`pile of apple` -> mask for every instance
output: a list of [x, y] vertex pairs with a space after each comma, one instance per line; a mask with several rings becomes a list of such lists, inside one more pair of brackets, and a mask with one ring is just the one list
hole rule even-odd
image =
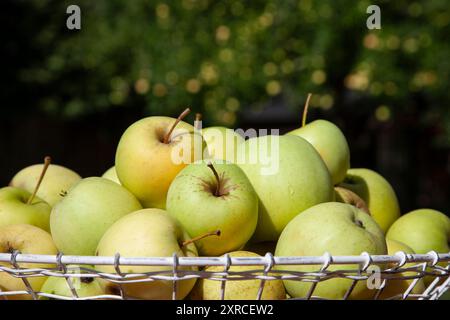
[[[449, 252], [450, 220], [445, 214], [431, 209], [421, 209], [402, 215], [392, 186], [380, 174], [368, 169], [350, 169], [350, 154], [347, 142], [341, 130], [331, 122], [319, 120], [306, 124], [306, 106], [301, 127], [285, 135], [266, 135], [245, 140], [232, 129], [221, 127], [205, 128], [201, 131], [182, 120], [188, 111], [183, 112], [177, 119], [157, 116], [145, 118], [131, 125], [122, 136], [117, 149], [115, 165], [101, 177], [82, 178], [70, 169], [50, 163], [49, 157], [44, 164], [27, 167], [14, 176], [9, 186], [0, 189], [0, 253], [20, 252], [28, 254], [102, 256], [142, 257], [203, 256], [258, 256], [270, 252], [277, 256], [320, 256], [327, 252], [333, 255], [359, 255], [364, 252], [374, 255], [393, 254], [399, 250], [408, 253]], [[127, 297], [143, 299], [171, 299], [173, 282], [162, 280], [122, 284], [121, 289]], [[219, 299], [221, 282], [205, 279], [189, 279], [178, 282], [177, 299]], [[262, 299], [284, 299], [288, 297], [305, 297], [311, 286], [311, 282], [272, 280], [265, 282]], [[260, 145], [277, 145], [277, 171], [264, 175], [264, 161], [223, 161], [227, 154], [240, 155], [242, 160], [251, 158]], [[72, 295], [64, 277], [29, 277], [28, 281], [34, 291], [65, 296]], [[261, 280], [227, 281], [224, 299], [256, 299]], [[98, 278], [83, 278], [77, 289], [79, 298], [119, 292], [117, 285]], [[313, 295], [324, 298], [341, 299], [352, 284], [350, 279], [334, 278], [318, 283]], [[23, 280], [0, 271], [0, 290], [5, 291], [27, 290]], [[173, 161], [174, 149], [182, 147], [190, 148], [199, 144], [204, 155], [199, 161], [192, 149], [188, 163]], [[388, 297], [404, 292], [412, 280], [399, 279], [389, 281], [380, 298]], [[349, 298], [358, 299], [372, 298], [374, 292], [368, 289], [364, 281], [359, 281]], [[167, 267], [121, 266], [122, 273], [141, 273], [172, 269]], [[274, 266], [279, 270], [300, 271], [315, 271], [319, 266]], [[114, 266], [98, 265], [90, 266], [99, 272], [116, 273]], [[424, 278], [415, 285], [413, 293], [421, 293], [430, 279]], [[41, 264], [21, 264], [28, 268], [53, 268], [57, 266]], [[232, 266], [231, 271], [255, 270], [255, 267]], [[205, 271], [221, 271], [224, 267], [206, 267]], [[28, 294], [9, 298], [30, 298]], [[343, 267], [332, 265], [329, 269], [335, 270]], [[180, 270], [199, 270], [181, 266]], [[345, 269], [357, 269], [359, 266], [346, 266]], [[218, 132], [225, 139], [216, 139]]]

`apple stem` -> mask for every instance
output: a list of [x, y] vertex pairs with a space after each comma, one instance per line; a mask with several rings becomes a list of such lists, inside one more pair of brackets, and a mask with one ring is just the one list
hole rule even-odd
[[365, 212], [369, 215], [371, 215], [370, 211], [365, 201], [355, 193], [352, 191], [348, 189], [342, 187], [336, 186], [335, 189], [339, 194], [341, 196], [345, 203], [353, 205], [358, 208]]
[[94, 279], [93, 277], [81, 277], [80, 280], [80, 282], [87, 284], [91, 283], [95, 280]]
[[194, 126], [197, 130], [200, 130], [200, 128], [198, 127], [202, 119], [202, 114], [200, 113], [196, 113], [195, 119]]
[[190, 108], [186, 108], [178, 117], [167, 134], [164, 137], [163, 142], [166, 144], [168, 144], [170, 139], [170, 137], [175, 128], [178, 124], [180, 122], [191, 112]]
[[306, 100], [304, 107], [302, 118], [302, 126], [303, 128], [306, 124], [307, 116], [308, 112], [309, 104], [312, 94], [310, 93], [309, 93]]
[[184, 247], [190, 244], [200, 240], [207, 237], [212, 236], [219, 236], [221, 235], [221, 231], [220, 230], [216, 230], [214, 231], [208, 232], [202, 235], [200, 235], [191, 239], [187, 240], [182, 243], [182, 247]]
[[51, 157], [47, 156], [46, 156], [44, 160], [44, 166], [40, 176], [37, 184], [32, 195], [31, 196], [28, 200], [27, 204], [29, 205], [32, 204], [33, 201], [39, 189], [45, 175], [48, 168], [51, 163]]
[[220, 179], [219, 175], [212, 163], [213, 162], [209, 162], [207, 166], [212, 170], [217, 182], [216, 191], [215, 189], [214, 195], [217, 197], [221, 196], [220, 195], [221, 186]]

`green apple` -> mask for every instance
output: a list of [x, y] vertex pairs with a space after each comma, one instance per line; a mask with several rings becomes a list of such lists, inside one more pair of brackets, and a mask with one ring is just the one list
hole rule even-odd
[[[409, 246], [418, 254], [425, 254], [433, 250], [440, 253], [446, 253], [450, 252], [450, 218], [443, 213], [432, 209], [417, 209], [402, 216], [392, 224], [386, 236], [389, 239], [399, 241]], [[434, 280], [434, 276], [426, 276], [424, 279], [425, 285], [429, 285]], [[445, 263], [441, 263], [440, 266], [445, 266]]]
[[67, 195], [53, 209], [50, 218], [50, 225], [53, 238], [59, 250], [68, 255], [94, 255], [98, 242], [109, 227], [120, 218], [131, 212], [141, 209], [142, 207], [136, 198], [127, 190], [121, 186], [107, 179], [96, 177], [90, 177], [82, 180], [70, 189]]
[[[77, 294], [78, 298], [85, 298], [99, 296], [106, 294], [104, 286], [102, 282], [97, 278], [88, 277], [84, 277], [80, 278], [71, 277], [67, 280], [71, 281], [72, 285], [75, 290]], [[72, 292], [66, 279], [63, 277], [48, 277], [48, 278], [43, 285], [40, 292], [64, 297], [73, 297]], [[82, 273], [80, 267], [76, 265], [68, 265], [67, 267], [68, 273]], [[55, 298], [40, 296], [39, 299], [42, 300], [52, 300]]]
[[290, 132], [288, 134], [296, 135], [303, 138], [313, 145], [324, 161], [331, 175], [333, 186], [343, 181], [350, 166], [350, 150], [346, 138], [340, 129], [334, 123], [324, 120], [316, 120]]
[[148, 117], [138, 121], [129, 127], [120, 139], [116, 154], [116, 170], [121, 183], [137, 197], [144, 207], [165, 209], [167, 192], [171, 183], [175, 177], [186, 165], [202, 158], [203, 154], [204, 143], [200, 134], [194, 133], [194, 127], [180, 120], [186, 114], [186, 110], [178, 119], [166, 117]]
[[[374, 255], [382, 255], [387, 253], [387, 249], [383, 231], [372, 218], [363, 211], [351, 205], [335, 202], [329, 202], [316, 205], [297, 216], [283, 230], [276, 247], [276, 256], [321, 256], [327, 252], [333, 255], [359, 255], [364, 252]], [[320, 297], [330, 299], [342, 299], [349, 288], [352, 284], [352, 280], [341, 278], [333, 278], [317, 284], [313, 294]], [[291, 280], [284, 281], [287, 292], [294, 298], [305, 297], [311, 287], [311, 283]], [[373, 293], [368, 290], [365, 281], [359, 281], [352, 292], [351, 299], [370, 298]], [[289, 271], [306, 272], [318, 271], [321, 267], [316, 265], [292, 266], [285, 266], [279, 265], [276, 269]], [[336, 270], [340, 269], [351, 270], [358, 270], [358, 265], [331, 265], [328, 270]]]
[[3, 226], [18, 224], [29, 224], [40, 228], [46, 231], [50, 231], [49, 224], [50, 214], [52, 209], [48, 203], [37, 197], [33, 198], [31, 203], [28, 202], [32, 196], [28, 191], [13, 187], [5, 187], [0, 190], [0, 227]]
[[[37, 227], [26, 224], [18, 224], [0, 227], [0, 253], [11, 253], [17, 250], [23, 254], [57, 255], [58, 251], [49, 233]], [[17, 278], [10, 275], [5, 272], [0, 272], [0, 287], [5, 291], [20, 291], [27, 290], [26, 286], [21, 278]], [[47, 277], [29, 277], [27, 278], [32, 288], [35, 292], [40, 290]], [[20, 263], [18, 267], [31, 269], [38, 268], [53, 268], [54, 265], [34, 263]], [[8, 299], [31, 299], [31, 295], [19, 295], [17, 296], [9, 296]], [[1, 266], [11, 267], [10, 263], [0, 263]]]
[[[112, 225], [104, 235], [99, 243], [97, 250], [97, 256], [113, 256], [119, 252], [122, 257], [171, 257], [175, 252], [179, 257], [188, 256], [197, 256], [197, 250], [193, 243], [186, 244], [189, 239], [188, 234], [182, 228], [180, 224], [163, 210], [155, 209], [145, 209], [134, 212], [122, 218]], [[171, 299], [173, 281], [158, 280], [148, 282], [126, 283], [121, 285], [127, 297], [146, 299]], [[155, 266], [122, 266], [122, 272], [131, 273], [142, 273], [164, 271], [171, 273], [173, 267]], [[195, 284], [196, 279], [178, 281], [177, 299], [184, 299]], [[114, 266], [99, 265], [95, 268], [101, 272], [115, 273]], [[179, 270], [196, 270], [196, 268], [180, 267]]]
[[115, 166], [113, 166], [105, 172], [102, 176], [102, 177], [110, 180], [119, 184], [121, 184], [116, 171]]
[[250, 139], [240, 145], [238, 164], [246, 174], [254, 188], [259, 198], [259, 218], [257, 227], [252, 242], [276, 241], [284, 228], [296, 215], [316, 204], [333, 200], [334, 195], [330, 175], [323, 161], [312, 145], [302, 138], [294, 135], [277, 136], [269, 135]]
[[444, 294], [443, 292], [443, 295], [438, 299], [441, 300], [450, 300], [450, 288], [448, 289], [447, 290]]
[[[82, 178], [75, 172], [62, 166], [50, 164], [47, 170], [37, 193], [37, 196], [47, 202], [52, 207], [63, 198], [64, 193], [69, 190], [71, 186], [78, 182]], [[33, 192], [38, 182], [44, 168], [45, 164], [38, 164], [26, 168], [17, 173], [11, 181], [9, 186], [17, 187], [28, 191], [29, 192]]]
[[[226, 281], [224, 297], [225, 300], [255, 300], [257, 297], [259, 288], [261, 284], [261, 280], [235, 280], [229, 279]], [[220, 300], [221, 284], [222, 282], [217, 280], [199, 279], [192, 292], [189, 297], [194, 300]], [[263, 300], [279, 300], [286, 299], [286, 293], [282, 280], [269, 280], [265, 282], [261, 298]], [[263, 271], [264, 267], [250, 266], [231, 266], [229, 270], [231, 272], [237, 272], [254, 271], [259, 270]], [[232, 257], [261, 257], [258, 254], [247, 251], [235, 251], [228, 254]], [[209, 266], [203, 271], [208, 272], [223, 272], [223, 266]], [[240, 275], [235, 277], [239, 279]]]
[[220, 230], [220, 237], [209, 237], [196, 241], [196, 245], [200, 254], [207, 256], [217, 256], [241, 248], [251, 237], [255, 230], [258, 218], [258, 198], [251, 184], [245, 174], [237, 165], [229, 163], [211, 163], [207, 160], [190, 164], [179, 173], [170, 186], [167, 198], [167, 210], [169, 214], [178, 220], [191, 237], [195, 238], [214, 230]]
[[[397, 295], [403, 294], [409, 287], [414, 280], [415, 279], [391, 279], [393, 280], [388, 280], [386, 285], [379, 297], [379, 299], [388, 299], [393, 297]], [[388, 254], [393, 255], [398, 252], [403, 252], [407, 254], [415, 254], [414, 250], [405, 244], [395, 240], [386, 239]], [[423, 279], [419, 279], [410, 294], [422, 294], [425, 290], [425, 285]], [[396, 274], [395, 277], [412, 277], [418, 274], [414, 271], [406, 271], [399, 274]], [[401, 268], [409, 268], [414, 267], [418, 263], [408, 263]], [[387, 267], [391, 268], [395, 267], [396, 265], [395, 263]]]
[[450, 252], [450, 218], [443, 213], [430, 209], [419, 209], [408, 213], [399, 218], [396, 222], [393, 223], [386, 235], [387, 239], [396, 240], [401, 242], [409, 246], [418, 254], [425, 254], [433, 250], [440, 253], [446, 253]]
[[236, 162], [238, 147], [241, 143], [245, 141], [243, 137], [239, 134], [233, 130], [225, 127], [218, 127], [210, 127], [202, 129], [202, 134], [207, 146], [209, 155], [210, 155], [211, 159], [220, 160], [225, 160], [229, 162], [235, 163]]
[[[400, 210], [398, 200], [394, 190], [387, 180], [377, 173], [369, 169], [360, 168], [358, 169], [351, 169], [349, 170], [345, 179], [339, 186], [353, 191], [365, 201], [369, 209], [371, 215], [384, 231], [387, 232], [392, 223], [400, 217]], [[339, 196], [337, 200], [339, 201]]]

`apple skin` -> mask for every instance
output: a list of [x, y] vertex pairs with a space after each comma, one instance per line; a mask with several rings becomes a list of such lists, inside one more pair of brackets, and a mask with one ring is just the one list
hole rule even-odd
[[237, 159], [238, 146], [246, 140], [240, 135], [233, 130], [225, 127], [215, 126], [217, 127], [210, 127], [202, 129], [202, 134], [205, 141], [208, 149], [208, 153], [211, 159], [218, 160], [225, 160], [229, 162], [235, 163]]
[[31, 195], [28, 191], [13, 187], [5, 187], [0, 190], [0, 227], [9, 225], [20, 224], [29, 224], [40, 228], [46, 231], [50, 230], [49, 224], [50, 214], [52, 209], [49, 204], [38, 197], [35, 197], [30, 205], [27, 204], [28, 200], [31, 196]]
[[[0, 228], [0, 253], [9, 253], [16, 249], [24, 254], [56, 255], [58, 251], [49, 233], [37, 227], [26, 224], [8, 225]], [[0, 272], [0, 287], [7, 291], [17, 291], [28, 290], [21, 278], [16, 278], [4, 272]], [[28, 277], [29, 282], [34, 291], [40, 290], [47, 277]], [[50, 264], [28, 263], [20, 263], [18, 267], [31, 269], [38, 268], [54, 268], [55, 266]], [[23, 299], [32, 299], [31, 295], [20, 295], [16, 296], [8, 296], [8, 300]], [[0, 263], [3, 266], [11, 267], [10, 263]]]
[[200, 254], [206, 256], [217, 256], [241, 248], [251, 237], [255, 230], [258, 218], [258, 198], [250, 182], [243, 171], [237, 165], [229, 163], [225, 164], [215, 163], [214, 167], [222, 180], [222, 189], [228, 194], [219, 196], [214, 195], [217, 185], [216, 179], [212, 171], [207, 165], [206, 160], [188, 165], [176, 177], [169, 188], [167, 200], [167, 210], [169, 214], [178, 220], [191, 237], [196, 237], [215, 230], [221, 230], [220, 236], [211, 236], [195, 242], [196, 246]]
[[391, 226], [386, 236], [389, 239], [401, 242], [409, 246], [418, 254], [425, 254], [433, 250], [440, 253], [446, 253], [450, 252], [450, 218], [443, 213], [432, 209], [418, 209], [403, 215]]
[[[175, 252], [179, 257], [188, 256], [197, 256], [197, 250], [193, 243], [181, 247], [182, 243], [190, 238], [181, 225], [164, 210], [153, 208], [155, 209], [145, 209], [134, 212], [122, 218], [112, 225], [104, 235], [99, 243], [97, 250], [97, 256], [113, 256], [119, 252], [122, 257], [171, 257]], [[158, 281], [122, 284], [122, 288], [128, 297], [159, 300], [171, 299], [173, 281]], [[171, 271], [173, 267], [139, 266], [122, 266], [121, 270], [125, 273], [141, 273], [163, 271]], [[177, 299], [184, 299], [195, 284], [196, 279], [178, 281]], [[114, 266], [98, 265], [95, 269], [101, 272], [115, 273]], [[179, 267], [179, 270], [195, 270], [197, 268]]]
[[[297, 216], [289, 223], [283, 231], [277, 244], [275, 256], [321, 256], [327, 252], [333, 255], [359, 255], [364, 252], [374, 255], [382, 255], [388, 253], [383, 232], [374, 220], [365, 212], [351, 205], [335, 202], [329, 202], [316, 205]], [[319, 283], [315, 289], [313, 295], [329, 299], [342, 299], [353, 282], [349, 279], [335, 278]], [[284, 284], [289, 295], [294, 298], [305, 297], [310, 289], [311, 283], [285, 280]], [[364, 299], [369, 298], [373, 295], [367, 289], [365, 281], [359, 281], [349, 298], [356, 299]], [[318, 271], [320, 266], [277, 266], [276, 269], [289, 271], [308, 272]], [[331, 265], [327, 270], [358, 270], [358, 265]]]
[[53, 209], [50, 218], [50, 225], [53, 238], [59, 250], [68, 255], [84, 255], [91, 256], [95, 254], [95, 250], [98, 242], [109, 227], [116, 221], [127, 214], [142, 208], [137, 199], [127, 190], [121, 186], [107, 179], [96, 177], [90, 177], [82, 180], [74, 186], [68, 193], [63, 200], [58, 203]]
[[[52, 207], [63, 198], [62, 193], [69, 190], [74, 184], [81, 180], [81, 177], [75, 172], [62, 166], [50, 164], [41, 185], [37, 193], [37, 196], [47, 202]], [[10, 183], [10, 186], [17, 187], [26, 190], [31, 193], [33, 193], [45, 165], [41, 164], [37, 164], [23, 169], [14, 176]]]
[[[259, 215], [257, 227], [251, 242], [276, 241], [284, 228], [297, 214], [319, 203], [331, 201], [334, 197], [334, 193], [330, 175], [324, 163], [312, 145], [302, 138], [294, 135], [287, 135], [283, 136], [264, 136], [256, 138], [252, 138], [241, 144], [238, 164], [246, 174], [254, 188], [259, 198]], [[278, 144], [279, 149], [278, 156], [278, 169], [275, 174], [263, 174], [261, 169], [267, 166], [261, 161], [250, 161], [255, 146], [262, 151], [265, 144], [268, 150], [266, 154], [275, 155], [277, 150], [270, 149]]]
[[[399, 280], [388, 280], [386, 286], [383, 290], [378, 299], [388, 299], [400, 294], [403, 294], [409, 287], [414, 280], [415, 279], [403, 280], [397, 279]], [[387, 239], [386, 242], [389, 255], [393, 255], [396, 253], [401, 251], [407, 254], [415, 254], [414, 250], [405, 244], [398, 241], [394, 240]], [[410, 294], [420, 294], [424, 292], [426, 288], [423, 279], [419, 279]], [[417, 274], [417, 272], [412, 271], [407, 271], [395, 276], [402, 277], [413, 276]], [[401, 268], [409, 268], [418, 264], [416, 263], [408, 263]], [[397, 264], [393, 263], [389, 268], [395, 267]]]
[[105, 172], [102, 176], [102, 178], [105, 178], [117, 183], [117, 184], [121, 185], [121, 183], [117, 175], [117, 173], [115, 167], [116, 166], [113, 166]]
[[[394, 190], [387, 180], [375, 171], [368, 169], [361, 168], [357, 169], [352, 169], [348, 170], [347, 176], [339, 186], [346, 188], [354, 192], [363, 199], [366, 203], [372, 216], [382, 229], [386, 233], [390, 226], [399, 218], [401, 213], [397, 197]], [[340, 201], [338, 195], [336, 201]]]
[[[69, 281], [72, 281], [73, 286], [77, 292], [78, 298], [82, 298], [98, 296], [106, 294], [104, 286], [101, 280], [97, 278], [70, 278]], [[48, 278], [43, 285], [40, 291], [43, 293], [52, 294], [65, 297], [72, 297], [72, 293], [68, 284], [64, 277], [48, 277]], [[44, 297], [40, 295], [39, 300], [53, 300], [53, 298]], [[73, 270], [74, 266], [80, 268], [81, 267], [74, 265], [68, 265], [68, 270]], [[75, 269], [75, 273], [80, 272]]]
[[[121, 137], [116, 154], [116, 168], [117, 174], [123, 186], [132, 192], [146, 208], [158, 208], [165, 209], [167, 192], [171, 183], [175, 177], [186, 165], [202, 158], [205, 145], [201, 135], [193, 133], [194, 127], [182, 121], [176, 127], [168, 144], [163, 143], [164, 136], [169, 131], [176, 119], [168, 117], [148, 117], [138, 121], [130, 126]], [[185, 151], [186, 160], [179, 163], [173, 160], [172, 153], [181, 149], [191, 152], [189, 157]]]
[[[256, 300], [261, 281], [256, 279], [254, 280], [235, 280], [237, 281], [227, 280], [226, 282], [224, 300]], [[190, 299], [195, 300], [220, 300], [220, 295], [221, 281], [203, 279], [199, 279], [196, 284], [190, 295]], [[282, 300], [286, 299], [286, 293], [282, 280], [271, 280], [265, 282], [261, 300]], [[241, 272], [253, 270], [264, 270], [263, 266], [231, 266], [229, 270], [231, 272]], [[232, 257], [261, 257], [258, 254], [247, 251], [235, 251], [228, 254]], [[210, 272], [223, 272], [223, 266], [209, 266], [203, 271]]]
[[347, 140], [341, 130], [334, 123], [320, 119], [287, 133], [299, 136], [310, 142], [320, 155], [325, 163], [331, 175], [333, 186], [343, 181], [350, 166], [350, 152]]

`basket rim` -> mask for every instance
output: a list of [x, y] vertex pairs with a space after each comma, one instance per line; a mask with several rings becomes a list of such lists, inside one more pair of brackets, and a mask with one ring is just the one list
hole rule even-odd
[[123, 257], [118, 254], [114, 256], [88, 256], [66, 255], [61, 254], [55, 255], [27, 254], [21, 254], [20, 252], [8, 253], [0, 253], [0, 262], [5, 263], [26, 263], [76, 265], [117, 265], [140, 266], [181, 266], [192, 267], [233, 265], [237, 266], [282, 265], [337, 265], [356, 264], [371, 265], [391, 263], [395, 263], [401, 266], [407, 263], [426, 263], [430, 266], [434, 266], [439, 263], [444, 262], [450, 263], [450, 253], [439, 253], [432, 251], [425, 254], [410, 254], [400, 251], [392, 255], [371, 255], [366, 252], [364, 252], [359, 255], [351, 255], [345, 256], [326, 253], [321, 256], [275, 256], [268, 252], [265, 256], [256, 257], [234, 256], [232, 257], [227, 254], [219, 257], [180, 257], [175, 254], [171, 257]]

